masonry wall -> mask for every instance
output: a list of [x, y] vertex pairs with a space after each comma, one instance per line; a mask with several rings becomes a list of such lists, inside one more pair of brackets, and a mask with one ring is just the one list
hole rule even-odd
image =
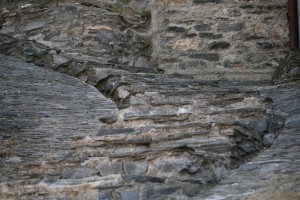
[[267, 1], [255, 0], [154, 0], [152, 6], [153, 51], [153, 58], [160, 68], [164, 70], [166, 74], [173, 74], [190, 75], [205, 80], [218, 80], [222, 79], [235, 80], [270, 80], [273, 72], [288, 49], [288, 24], [286, 15], [287, 9], [287, 0], [271, 0]]

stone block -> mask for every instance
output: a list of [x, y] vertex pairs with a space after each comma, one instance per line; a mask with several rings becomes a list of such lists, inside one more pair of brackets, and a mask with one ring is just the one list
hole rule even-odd
[[216, 34], [205, 32], [201, 33], [199, 33], [199, 37], [201, 38], [208, 39], [215, 39], [222, 38], [222, 34]]
[[274, 142], [276, 138], [274, 134], [269, 133], [269, 134], [264, 135], [262, 142], [265, 147], [270, 147]]
[[249, 124], [250, 128], [251, 127], [258, 132], [267, 132], [269, 128], [269, 120], [267, 119], [260, 119], [262, 120], [251, 121]]
[[227, 49], [231, 46], [231, 44], [227, 42], [223, 41], [217, 41], [219, 42], [214, 42], [210, 45], [210, 49], [212, 50]]
[[128, 163], [124, 163], [124, 170], [126, 174], [129, 174], [138, 175], [146, 173], [146, 172], [148, 168], [148, 163], [146, 162], [126, 162]]
[[200, 60], [195, 60], [197, 61], [185, 61], [180, 63], [179, 66], [180, 68], [184, 70], [192, 68], [203, 68], [207, 66], [207, 65], [204, 61]]
[[181, 27], [174, 26], [170, 26], [169, 28], [168, 26], [167, 32], [171, 32], [180, 33], [185, 32], [185, 28]]
[[264, 42], [258, 42], [256, 43], [259, 48], [264, 49], [270, 49], [279, 48], [280, 46], [280, 45], [276, 43]]
[[194, 54], [190, 54], [189, 57], [189, 58], [198, 59], [206, 60], [211, 61], [219, 61], [220, 57], [218, 54], [214, 53], [192, 53]]
[[85, 168], [80, 168], [70, 169], [64, 170], [62, 174], [62, 178], [67, 179], [79, 179], [88, 177], [98, 173], [96, 170], [89, 168], [83, 167]]
[[48, 170], [44, 177], [43, 183], [44, 182], [48, 184], [51, 184], [56, 182], [57, 181], [61, 178], [61, 173], [58, 172], [54, 170]]
[[40, 28], [44, 27], [46, 23], [45, 21], [37, 21], [27, 24], [25, 28], [24, 27], [24, 31], [30, 31]]
[[75, 6], [66, 6], [65, 8], [65, 12], [73, 14], [77, 12], [77, 7]]
[[53, 63], [56, 65], [62, 65], [67, 63], [68, 61], [69, 63], [69, 60], [59, 55], [55, 54], [53, 54]]
[[107, 162], [100, 164], [100, 174], [103, 176], [107, 176], [113, 174], [122, 174], [123, 172], [123, 166], [122, 162]]
[[250, 140], [245, 140], [241, 142], [240, 147], [244, 152], [248, 153], [252, 153], [257, 151], [258, 150], [255, 144]]
[[98, 195], [98, 199], [101, 200], [113, 200], [113, 198], [112, 194], [108, 193], [104, 193], [100, 192]]
[[194, 26], [194, 29], [197, 31], [206, 31], [211, 29], [210, 25], [208, 24], [196, 24], [198, 25]]
[[229, 32], [232, 31], [238, 31], [242, 30], [245, 26], [245, 23], [243, 22], [238, 22], [234, 23], [224, 23], [219, 25], [218, 28], [219, 31]]
[[121, 192], [121, 200], [137, 200], [141, 199], [139, 197], [139, 192], [137, 191], [125, 191]]

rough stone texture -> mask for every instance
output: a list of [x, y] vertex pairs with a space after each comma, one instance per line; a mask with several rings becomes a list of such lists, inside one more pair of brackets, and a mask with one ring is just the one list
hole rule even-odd
[[299, 98], [300, 92], [299, 87], [299, 83], [292, 83], [290, 84], [280, 86], [274, 90], [267, 90], [265, 96], [273, 99], [276, 112], [279, 112], [286, 117], [286, 123], [281, 135], [276, 140], [272, 147], [259, 155], [255, 158], [232, 172], [227, 178], [223, 180], [214, 188], [207, 192], [210, 195], [206, 196], [202, 194], [194, 199], [281, 199], [300, 199], [300, 191], [298, 186], [300, 185], [300, 173], [298, 169], [300, 163], [299, 150], [299, 138], [300, 118], [299, 107], [300, 109]]
[[[65, 168], [61, 175], [65, 178], [83, 178], [80, 176], [90, 176], [93, 172], [87, 168], [69, 169], [81, 158], [74, 156], [76, 152], [72, 148], [72, 144], [73, 140], [83, 139], [97, 134], [101, 124], [99, 120], [103, 115], [116, 113], [117, 109], [114, 103], [103, 96], [94, 88], [76, 79], [63, 74], [57, 73], [25, 63], [17, 59], [0, 55], [1, 73], [1, 155], [5, 158], [2, 162], [1, 179], [1, 182], [28, 179], [34, 177], [38, 178], [40, 173], [45, 172], [53, 166], [58, 165], [63, 159]], [[44, 166], [43, 170], [40, 165]]]
[[[299, 122], [299, 83], [295, 82], [277, 86], [267, 81], [244, 82], [222, 81], [218, 79], [237, 79], [236, 73], [242, 71], [238, 79], [266, 79], [263, 68], [270, 72], [280, 59], [286, 37], [285, 20], [280, 20], [286, 7], [282, 1], [277, 0], [271, 5], [254, 1], [214, 1], [160, 0], [152, 1], [152, 15], [151, 24], [145, 9], [151, 7], [144, 1], [138, 6], [135, 0], [128, 4], [138, 12], [133, 13], [122, 4], [110, 4], [106, 1], [89, 0], [78, 4], [68, 3], [43, 9], [32, 7], [11, 11], [5, 11], [1, 32], [10, 34], [0, 34], [0, 64], [1, 68], [0, 167], [0, 199], [182, 199], [243, 198], [245, 194], [251, 194], [254, 198], [269, 195], [264, 199], [275, 199], [266, 191], [278, 188], [265, 180], [278, 181], [286, 195], [297, 196], [299, 181], [298, 165], [299, 141], [296, 133]], [[257, 30], [271, 30], [276, 32], [276, 41], [266, 32], [254, 32], [249, 27], [253, 21]], [[215, 9], [216, 19], [213, 23], [206, 17], [212, 15], [210, 9]], [[271, 18], [277, 20], [275, 25], [270, 21], [259, 28], [262, 22]], [[264, 60], [269, 61], [273, 56], [272, 65], [264, 65]], [[34, 27], [33, 20], [44, 21]], [[35, 28], [24, 33], [23, 27]], [[293, 69], [291, 74], [298, 74], [297, 68]], [[173, 71], [178, 64], [181, 71]], [[53, 70], [76, 77], [72, 77], [58, 73]], [[202, 79], [215, 79], [208, 82]], [[248, 47], [256, 51], [249, 52]]]
[[298, 50], [291, 50], [293, 51], [289, 51], [285, 58], [280, 64], [280, 65], [275, 71], [273, 75], [273, 80], [278, 83], [286, 82], [288, 81], [299, 80], [300, 76], [300, 66], [299, 68], [300, 60], [300, 51]]
[[[159, 61], [159, 68], [161, 68], [168, 74], [183, 74], [190, 75], [199, 79], [206, 80], [270, 80], [273, 72], [288, 49], [288, 29], [286, 13], [287, 11], [287, 0], [281, 0], [263, 1], [259, 0], [245, 1], [223, 0], [189, 0], [185, 2], [181, 1], [158, 1], [153, 1], [152, 10], [153, 50], [153, 58]], [[189, 43], [177, 47], [179, 48], [170, 48], [175, 43], [183, 39], [196, 40], [199, 48], [192, 48], [188, 49]], [[191, 65], [181, 69], [182, 63], [199, 58], [204, 60], [205, 64]], [[214, 54], [213, 58], [206, 56]], [[229, 68], [227, 63], [232, 63]]]

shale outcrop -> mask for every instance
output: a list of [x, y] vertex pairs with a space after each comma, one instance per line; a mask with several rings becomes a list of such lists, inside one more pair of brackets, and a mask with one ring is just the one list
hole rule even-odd
[[[295, 74], [278, 85], [266, 79], [255, 81], [205, 80], [187, 73], [170, 73], [167, 66], [157, 62], [158, 55], [153, 48], [157, 48], [153, 38], [147, 1], [139, 4], [132, 0], [130, 13], [126, 7], [114, 7], [89, 1], [78, 3], [69, 3], [49, 6], [45, 8], [30, 6], [14, 11], [4, 10], [1, 15], [3, 20], [0, 36], [0, 98], [1, 102], [0, 121], [0, 199], [120, 199], [124, 200], [155, 199], [239, 199], [243, 198], [258, 199], [262, 198], [299, 199], [299, 134], [299, 83]], [[276, 77], [283, 79], [298, 66], [279, 68]], [[297, 63], [298, 53], [292, 51], [286, 59], [286, 63]], [[194, 1], [198, 6], [201, 2], [216, 3], [220, 1]], [[174, 26], [171, 32], [182, 30]], [[219, 43], [218, 48], [227, 44]]]

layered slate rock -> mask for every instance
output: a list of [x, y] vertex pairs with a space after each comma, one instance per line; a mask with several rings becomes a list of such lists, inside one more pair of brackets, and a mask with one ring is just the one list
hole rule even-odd
[[[262, 143], [263, 136], [275, 130], [269, 123], [279, 124], [263, 112], [269, 107], [261, 98], [261, 88], [273, 88], [269, 83], [263, 83], [258, 87], [250, 83], [212, 82], [205, 82], [184, 77], [177, 77], [152, 74], [125, 74], [116, 76], [111, 76], [97, 85], [99, 89], [114, 85], [118, 77], [127, 82], [106, 95], [116, 101], [121, 109], [117, 112], [115, 104], [101, 96], [96, 89], [68, 76], [40, 68], [11, 57], [1, 56], [3, 80], [3, 104], [1, 140], [3, 144], [1, 164], [3, 169], [1, 189], [2, 193], [1, 198], [12, 199], [19, 195], [24, 199], [34, 196], [41, 198], [68, 198], [72, 197], [96, 199], [101, 196], [143, 199], [174, 197], [189, 198], [216, 184], [233, 169], [265, 148]], [[129, 94], [125, 99], [119, 98], [121, 88]], [[263, 125], [267, 122], [267, 128]], [[16, 180], [12, 186], [12, 180]]]
[[0, 146], [1, 166], [0, 179], [1, 183], [10, 181], [35, 179], [40, 180], [44, 178], [42, 174], [47, 174], [47, 171], [63, 162], [63, 177], [69, 177], [88, 176], [97, 172], [86, 169], [77, 172], [73, 171], [65, 171], [70, 167], [81, 161], [81, 157], [74, 157], [75, 153], [71, 145], [74, 140], [82, 139], [90, 136], [97, 135], [98, 131], [102, 124], [98, 119], [108, 116], [115, 119], [117, 109], [115, 104], [99, 93], [96, 89], [89, 85], [83, 83], [79, 80], [69, 76], [55, 72], [26, 63], [14, 58], [0, 55], [1, 86], [1, 108], [0, 115], [1, 121], [0, 136], [1, 148]]
[[[250, 82], [202, 81], [191, 75], [169, 74], [158, 68], [155, 62], [150, 62], [149, 32], [137, 32], [139, 25], [135, 26], [129, 18], [100, 5], [86, 2], [82, 4], [64, 4], [46, 9], [30, 7], [16, 11], [4, 13], [6, 21], [0, 35], [0, 53], [7, 55], [12, 55], [21, 59], [2, 56], [3, 67], [1, 73], [3, 109], [1, 121], [1, 170], [0, 199], [152, 199], [198, 199], [209, 198], [209, 188], [219, 187], [218, 183], [229, 175], [230, 180], [239, 179], [243, 174], [233, 176], [235, 169], [246, 163], [246, 171], [253, 169], [251, 162], [258, 155], [264, 152], [281, 138], [280, 133], [285, 124], [286, 114], [272, 110], [285, 100], [280, 94], [284, 95], [284, 89], [275, 94], [278, 88], [270, 82]], [[219, 27], [208, 23], [206, 28], [197, 27], [198, 31], [192, 32], [198, 23], [187, 26], [174, 24], [166, 26], [168, 34], [182, 35], [177, 42], [172, 43], [174, 49], [199, 47], [195, 37], [206, 38], [210, 49], [217, 52], [195, 52], [182, 55], [185, 59], [181, 62], [178, 57], [167, 57], [164, 61], [172, 63], [179, 62], [182, 69], [198, 66], [205, 66], [208, 61], [221, 62], [222, 55], [235, 46], [224, 39], [224, 33], [209, 31]], [[252, 62], [260, 65], [265, 57], [258, 52], [246, 57]], [[194, 4], [200, 6], [222, 6], [220, 1], [195, 1]], [[232, 33], [229, 29], [239, 30], [243, 24], [225, 23], [223, 28]], [[87, 85], [73, 78], [37, 67], [33, 64], [76, 77], [93, 86]], [[268, 177], [274, 171], [266, 169], [260, 172]], [[225, 65], [229, 68], [240, 64], [227, 61]], [[291, 174], [297, 181], [298, 175], [292, 167]], [[231, 16], [238, 15], [238, 11], [227, 10]], [[251, 179], [248, 184], [256, 185], [256, 179]], [[238, 197], [244, 193], [242, 189], [236, 191]], [[259, 47], [268, 47], [266, 43], [261, 43]], [[286, 101], [290, 106], [297, 101]], [[230, 193], [224, 192], [223, 197], [227, 197]], [[36, 24], [31, 19], [39, 19]], [[297, 96], [289, 95], [293, 100]]]
[[300, 191], [299, 187], [300, 183], [300, 174], [299, 170], [300, 162], [300, 147], [299, 149], [300, 137], [299, 133], [300, 127], [300, 101], [299, 97], [300, 95], [299, 82], [297, 83], [290, 83], [286, 85], [282, 85], [275, 89], [266, 91], [265, 96], [272, 99], [274, 101], [275, 113], [279, 113], [283, 116], [285, 116], [285, 127], [271, 148], [260, 154], [259, 156], [244, 164], [234, 171], [225, 179], [220, 182], [216, 187], [209, 191], [194, 198], [195, 199], [278, 199], [300, 199]]

